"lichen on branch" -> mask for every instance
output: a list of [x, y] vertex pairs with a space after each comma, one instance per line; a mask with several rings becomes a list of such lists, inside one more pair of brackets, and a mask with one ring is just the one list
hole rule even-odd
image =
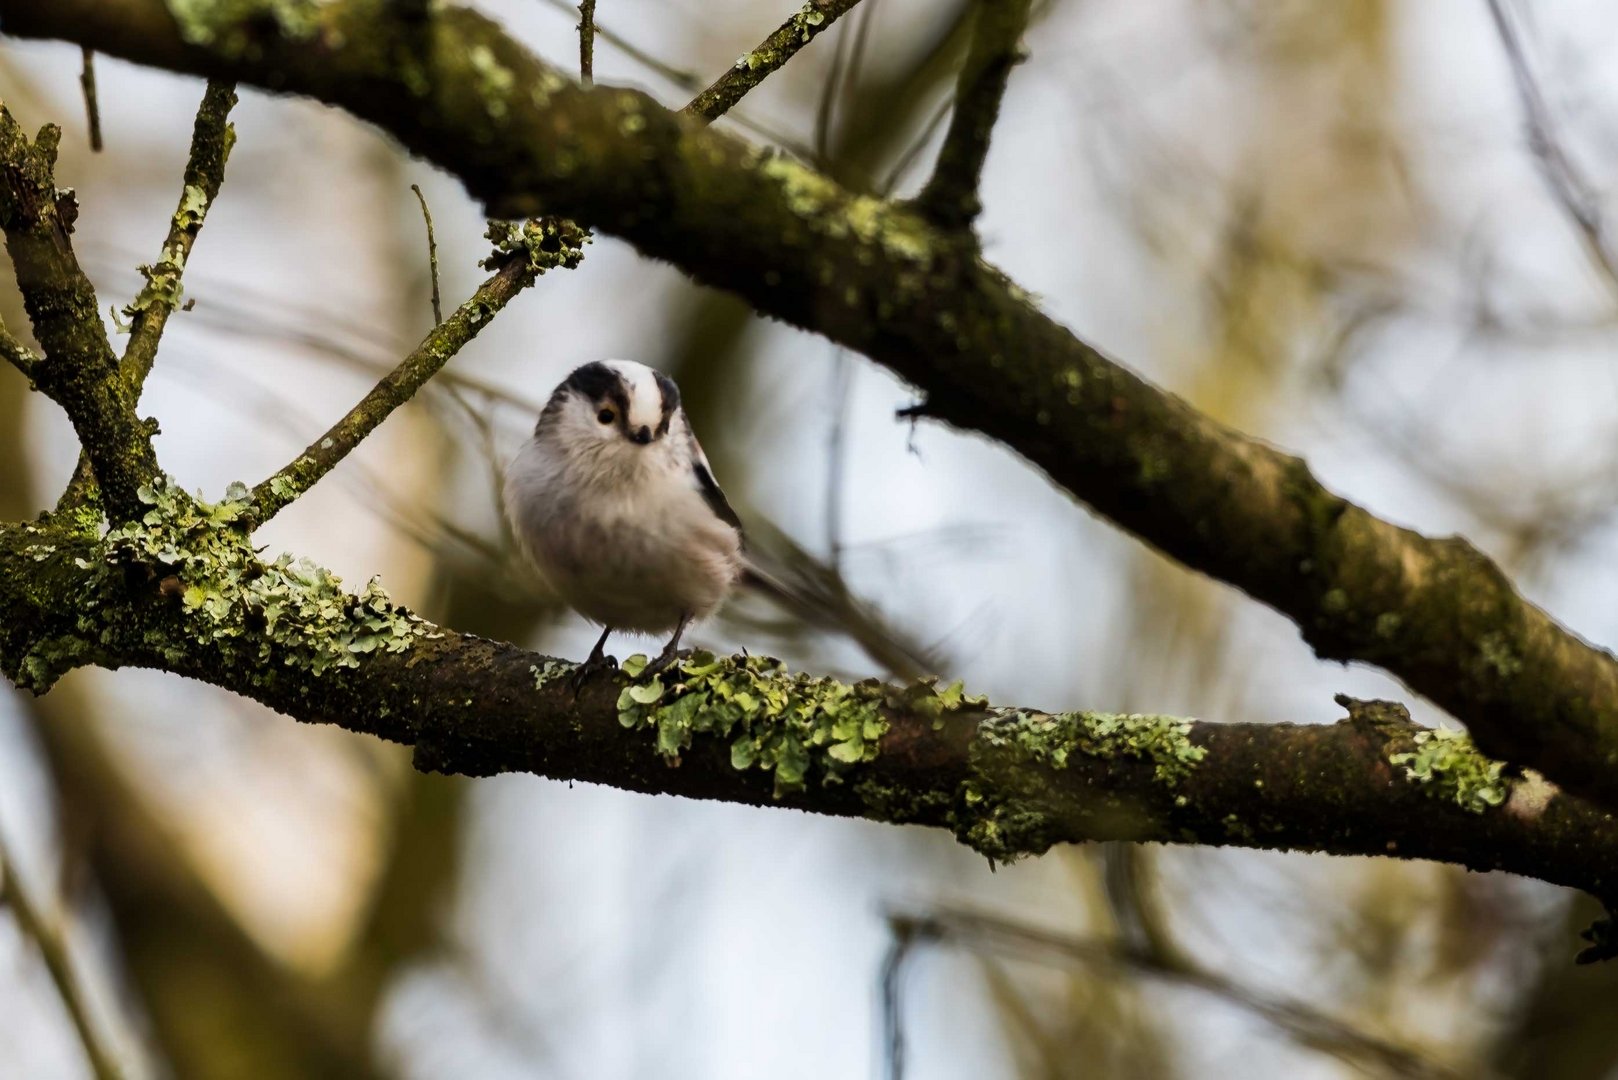
[[317, 677], [332, 668], [357, 667], [361, 656], [378, 651], [397, 653], [436, 633], [423, 620], [394, 605], [375, 578], [357, 593], [346, 591], [336, 576], [309, 561], [284, 555], [268, 563], [260, 558], [247, 533], [252, 508], [246, 485], [236, 485], [216, 504], [186, 494], [166, 478], [159, 477], [138, 492], [146, 513], [111, 528], [88, 549], [51, 542], [37, 525], [20, 527], [29, 540], [19, 547], [19, 558], [36, 564], [32, 572], [51, 577], [61, 591], [52, 600], [61, 607], [53, 632], [31, 634], [28, 626], [13, 627], [7, 649], [0, 650], [0, 668], [19, 686], [41, 694], [70, 669], [88, 664], [113, 662], [132, 631], [155, 645], [158, 640], [132, 625], [166, 607], [173, 610], [173, 636], [157, 646], [163, 659], [177, 664], [192, 647], [225, 659], [241, 681], [239, 692], [258, 680], [265, 664]]

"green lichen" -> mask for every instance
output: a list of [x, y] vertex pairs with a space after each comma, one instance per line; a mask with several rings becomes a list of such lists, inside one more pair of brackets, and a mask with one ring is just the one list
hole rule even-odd
[[567, 678], [578, 670], [576, 665], [564, 661], [553, 659], [545, 659], [542, 664], [530, 666], [530, 672], [534, 678], [535, 690], [542, 690], [548, 685], [559, 680]]
[[[183, 294], [182, 277], [186, 258], [184, 250], [175, 244], [164, 247], [160, 260], [154, 265], [141, 265], [138, 269], [147, 282], [134, 299], [121, 310], [125, 317], [132, 319], [147, 310], [162, 306], [172, 310], [178, 306]], [[119, 332], [127, 332], [128, 326], [118, 322]]]
[[187, 184], [184, 188], [180, 204], [174, 216], [174, 222], [180, 229], [188, 229], [201, 223], [205, 215], [209, 200], [205, 191], [197, 185]]
[[1391, 764], [1403, 767], [1406, 778], [1422, 786], [1425, 792], [1432, 797], [1454, 803], [1469, 812], [1479, 814], [1505, 803], [1510, 794], [1510, 782], [1502, 776], [1503, 763], [1486, 757], [1478, 751], [1469, 736], [1461, 732], [1444, 729], [1425, 729], [1413, 735], [1414, 751], [1391, 754], [1388, 759]]
[[1133, 759], [1151, 764], [1155, 780], [1170, 789], [1188, 778], [1206, 755], [1206, 749], [1190, 741], [1191, 721], [1173, 716], [1082, 712], [1052, 714], [1006, 711], [983, 721], [970, 750], [971, 776], [963, 783], [953, 825], [959, 839], [995, 862], [1009, 862], [1025, 855], [1040, 854], [1064, 834], [1052, 813], [1053, 799], [1044, 770], [1064, 770], [1078, 757], [1102, 760]]
[[251, 495], [245, 484], [232, 484], [225, 499], [215, 505], [187, 497], [165, 480], [140, 489], [138, 498], [150, 508], [141, 519], [112, 529], [103, 540], [111, 563], [161, 567], [175, 579], [188, 633], [197, 644], [227, 647], [236, 657], [262, 662], [277, 658], [281, 664], [320, 673], [334, 667], [358, 667], [361, 656], [374, 652], [402, 652], [430, 633], [427, 623], [395, 606], [375, 577], [359, 593], [346, 592], [337, 576], [307, 560], [284, 554], [269, 564], [259, 558], [244, 527], [251, 511]]
[[[394, 605], [375, 578], [357, 593], [346, 591], [338, 577], [312, 563], [284, 555], [270, 563], [260, 559], [247, 532], [251, 509], [247, 486], [233, 483], [224, 500], [214, 504], [187, 495], [162, 477], [137, 493], [146, 510], [140, 518], [112, 528], [95, 543], [93, 558], [73, 555], [69, 602], [74, 620], [71, 631], [24, 641], [23, 654], [4, 658], [19, 684], [42, 691], [62, 674], [102, 654], [130, 648], [128, 617], [108, 613], [128, 606], [129, 588], [149, 589], [179, 611], [179, 640], [167, 626], [142, 629], [140, 643], [177, 665], [188, 660], [188, 644], [211, 649], [221, 662], [239, 666], [247, 681], [266, 680], [269, 663], [319, 674], [335, 668], [357, 667], [366, 653], [400, 653], [433, 634], [428, 623]], [[43, 561], [58, 558], [55, 545], [42, 542], [22, 549]]]
[[190, 44], [211, 47], [228, 55], [240, 55], [254, 50], [253, 37], [260, 27], [269, 22], [282, 35], [296, 39], [311, 38], [319, 29], [324, 0], [167, 0], [166, 5], [185, 41]]
[[510, 69], [501, 64], [490, 47], [479, 43], [469, 50], [468, 59], [477, 81], [477, 87], [490, 117], [498, 120], [504, 118], [508, 111], [507, 99], [515, 83], [515, 75]]
[[[624, 728], [653, 730], [658, 751], [667, 759], [676, 761], [698, 736], [727, 740], [732, 766], [739, 770], [758, 769], [773, 775], [775, 796], [803, 789], [811, 777], [818, 774], [822, 783], [840, 783], [852, 767], [875, 759], [888, 724], [881, 710], [889, 691], [874, 679], [849, 685], [830, 678], [788, 673], [778, 659], [754, 656], [718, 657], [700, 650], [663, 674], [624, 685], [617, 702], [619, 720]], [[637, 655], [624, 662], [623, 673], [631, 680], [639, 679], [646, 665], [645, 658]]]
[[931, 232], [924, 218], [894, 203], [870, 196], [853, 195], [819, 172], [778, 153], [760, 158], [757, 165], [759, 172], [777, 184], [787, 209], [820, 234], [836, 240], [852, 235], [866, 246], [856, 256], [868, 264], [873, 250], [879, 248], [889, 259], [923, 268], [930, 267], [934, 257]]
[[1497, 631], [1484, 636], [1479, 642], [1479, 652], [1484, 666], [1502, 678], [1510, 678], [1521, 672], [1523, 665], [1523, 661], [1512, 648], [1505, 636]]
[[525, 259], [530, 270], [539, 276], [554, 268], [574, 269], [584, 257], [583, 246], [593, 241], [590, 233], [568, 220], [551, 217], [529, 219], [521, 224], [511, 221], [490, 220], [484, 236], [494, 244], [494, 251], [480, 264], [487, 270], [498, 270], [516, 256]]

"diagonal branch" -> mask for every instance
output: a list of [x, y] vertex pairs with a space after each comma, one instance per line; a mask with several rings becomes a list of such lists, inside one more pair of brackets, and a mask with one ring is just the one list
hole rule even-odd
[[[371, 4], [337, 0], [319, 6], [322, 44], [257, 24], [252, 58], [233, 55], [222, 32], [211, 51], [187, 43], [162, 0], [60, 0], [48, 6], [0, 0], [0, 21], [13, 34], [63, 37], [130, 60], [185, 70], [235, 73], [257, 83], [313, 95], [373, 121], [461, 178], [473, 194], [515, 215], [543, 207], [608, 231], [775, 316], [866, 354], [924, 390], [923, 415], [986, 434], [1020, 453], [1104, 516], [1186, 565], [1229, 583], [1289, 616], [1320, 657], [1380, 665], [1463, 720], [1488, 754], [1528, 766], [1607, 806], [1618, 806], [1618, 662], [1525, 601], [1497, 565], [1459, 538], [1430, 538], [1381, 520], [1323, 487], [1302, 460], [1223, 425], [1135, 375], [1053, 321], [959, 234], [940, 232], [906, 209], [851, 193], [814, 171], [669, 113], [645, 96], [619, 88], [580, 89], [471, 11], [445, 6], [409, 34], [427, 36], [443, 65], [427, 97], [372, 44], [397, 33]], [[490, 61], [513, 77], [486, 79]]]
[[738, 59], [734, 65], [693, 99], [683, 110], [686, 114], [711, 121], [723, 115], [754, 87], [779, 68], [855, 6], [860, 0], [805, 0], [803, 6], [751, 51]]
[[[128, 383], [136, 402], [151, 370], [168, 317], [180, 301], [183, 270], [209, 207], [217, 197], [227, 157], [236, 137], [227, 117], [237, 100], [233, 83], [210, 80], [197, 112], [181, 195], [157, 263], [139, 268], [148, 281], [134, 301], [123, 309], [125, 315], [132, 318], [130, 337], [119, 365], [121, 377]], [[77, 467], [59, 501], [58, 510], [84, 505], [95, 495], [88, 454], [81, 452]]]
[[123, 377], [138, 391], [152, 367], [167, 320], [179, 303], [185, 265], [208, 211], [217, 197], [235, 133], [227, 118], [237, 101], [234, 82], [210, 79], [197, 111], [181, 195], [157, 263], [141, 269], [148, 282], [124, 313], [132, 318], [130, 337], [121, 362]]
[[1011, 70], [1023, 57], [1020, 40], [1029, 20], [1031, 0], [978, 0], [972, 43], [959, 76], [952, 116], [933, 172], [914, 202], [917, 210], [943, 228], [962, 229], [970, 227], [982, 208], [978, 192], [981, 175]]
[[1560, 134], [1554, 112], [1537, 79], [1510, 0], [1486, 0], [1493, 22], [1510, 66], [1528, 131], [1530, 148], [1546, 186], [1582, 239], [1588, 255], [1613, 288], [1618, 288], [1618, 257], [1602, 215], [1596, 190], [1569, 153]]
[[58, 191], [53, 176], [60, 131], [47, 125], [32, 144], [7, 109], [0, 104], [0, 223], [35, 337], [45, 353], [44, 359], [28, 365], [31, 382], [65, 410], [105, 494], [108, 511], [120, 518], [134, 516], [139, 509], [138, 489], [157, 472], [149, 431], [136, 418], [134, 397], [118, 374], [118, 366], [101, 321], [94, 289], [73, 253], [70, 237], [77, 210], [71, 191]]

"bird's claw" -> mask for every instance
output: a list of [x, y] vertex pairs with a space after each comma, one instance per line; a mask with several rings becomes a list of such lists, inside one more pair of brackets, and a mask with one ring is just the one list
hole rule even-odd
[[640, 674], [640, 678], [645, 679], [659, 674], [677, 663], [689, 658], [694, 650], [686, 649], [684, 650], [666, 650], [647, 664]]
[[577, 666], [570, 677], [570, 682], [575, 698], [579, 694], [590, 677], [603, 670], [610, 671], [618, 669], [618, 663], [613, 656], [601, 654], [594, 654]]

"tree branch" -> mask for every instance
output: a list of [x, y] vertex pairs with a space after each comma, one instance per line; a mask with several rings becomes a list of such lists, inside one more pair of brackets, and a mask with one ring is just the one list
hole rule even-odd
[[103, 149], [103, 141], [93, 51], [87, 48], [82, 50], [82, 64], [80, 82], [85, 104], [89, 141], [92, 151], [99, 152]]
[[1011, 69], [1022, 59], [1020, 40], [1029, 20], [1030, 0], [978, 0], [972, 43], [959, 75], [953, 112], [933, 173], [915, 200], [916, 209], [943, 228], [963, 229], [970, 227], [982, 208], [977, 190]]
[[710, 121], [722, 116], [747, 93], [855, 6], [860, 0], [805, 0], [803, 6], [760, 43], [755, 49], [738, 59], [734, 65], [704, 90], [684, 108], [683, 113]]
[[1549, 192], [1575, 228], [1594, 266], [1602, 273], [1610, 287], [1618, 288], [1618, 252], [1614, 249], [1603, 219], [1596, 189], [1569, 154], [1559, 134], [1557, 121], [1536, 77], [1509, 0], [1488, 0], [1489, 11], [1508, 61], [1524, 115], [1532, 155]]
[[66, 411], [106, 498], [108, 511], [120, 520], [138, 513], [137, 490], [157, 472], [149, 431], [137, 420], [133, 395], [118, 374], [118, 365], [102, 325], [95, 292], [73, 253], [70, 236], [77, 209], [71, 191], [56, 190], [53, 173], [60, 130], [48, 124], [31, 144], [9, 111], [0, 104], [0, 221], [24, 304], [46, 358], [28, 366], [32, 383]]
[[578, 26], [580, 57], [579, 71], [581, 83], [587, 86], [593, 84], [593, 63], [594, 41], [596, 30], [594, 18], [595, 0], [580, 0], [578, 9], [580, 20]]
[[[210, 81], [198, 109], [181, 195], [157, 263], [139, 268], [148, 281], [134, 301], [123, 309], [125, 315], [132, 318], [130, 338], [118, 367], [137, 402], [154, 360], [168, 318], [181, 299], [183, 270], [207, 211], [217, 197], [227, 157], [236, 136], [227, 116], [237, 100], [232, 82]], [[60, 510], [83, 506], [95, 497], [94, 482], [88, 454], [81, 452], [78, 464], [56, 507]]]
[[441, 299], [438, 260], [435, 232], [432, 217], [424, 195], [419, 185], [412, 183], [411, 188], [418, 200], [425, 224], [429, 261], [429, 268], [431, 295], [431, 305], [435, 327], [443, 322]]
[[181, 195], [157, 263], [141, 269], [148, 283], [124, 312], [133, 319], [129, 339], [120, 365], [124, 379], [138, 391], [152, 367], [167, 320], [180, 301], [184, 268], [207, 212], [217, 197], [236, 132], [227, 117], [237, 101], [234, 82], [210, 80], [196, 114]]
[[32, 373], [41, 358], [15, 338], [5, 326], [3, 322], [0, 322], [0, 359], [4, 359], [26, 377], [32, 378]]
[[[1590, 797], [1618, 807], [1618, 663], [1523, 600], [1496, 565], [1459, 538], [1431, 539], [1384, 522], [1322, 487], [1301, 460], [1226, 427], [1138, 377], [1054, 323], [958, 235], [936, 232], [918, 215], [844, 190], [811, 170], [670, 114], [644, 95], [618, 88], [583, 90], [524, 51], [484, 17], [450, 6], [409, 27], [395, 25], [366, 0], [337, 0], [321, 5], [313, 29], [296, 34], [213, 7], [182, 29], [159, 0], [61, 0], [49, 5], [0, 0], [0, 25], [14, 35], [65, 38], [129, 60], [313, 95], [381, 125], [412, 149], [459, 175], [473, 194], [516, 216], [544, 207], [603, 228], [778, 317], [864, 353], [925, 389], [929, 416], [1000, 439], [1102, 514], [1184, 564], [1232, 584], [1292, 618], [1319, 656], [1382, 666], [1465, 721], [1489, 754], [1533, 767]], [[411, 62], [425, 52], [436, 66], [425, 97]]]
[[587, 235], [569, 221], [531, 222], [520, 231], [511, 226], [491, 225], [491, 238], [509, 228], [513, 248], [499, 253], [488, 263], [500, 266], [458, 309], [431, 330], [425, 339], [343, 417], [293, 461], [252, 489], [256, 520], [264, 523], [322, 478], [401, 405], [406, 402], [519, 293], [549, 268], [577, 266]]
[[698, 653], [665, 681], [629, 682], [621, 672], [592, 677], [575, 693], [572, 665], [433, 626], [392, 605], [373, 583], [356, 596], [307, 562], [260, 562], [243, 527], [246, 503], [192, 504], [159, 481], [149, 518], [98, 537], [50, 523], [0, 529], [0, 671], [37, 693], [76, 665], [141, 666], [174, 672], [229, 689], [301, 720], [330, 723], [414, 746], [418, 769], [476, 775], [521, 771], [642, 791], [942, 827], [996, 861], [1042, 852], [1053, 843], [1098, 840], [1158, 841], [1432, 859], [1532, 876], [1610, 900], [1618, 895], [1618, 826], [1607, 813], [1532, 776], [1516, 780], [1473, 750], [1464, 736], [1417, 728], [1397, 705], [1347, 702], [1351, 718], [1333, 725], [1250, 724], [998, 708], [924, 681], [900, 687], [790, 676], [763, 658], [716, 660]]

